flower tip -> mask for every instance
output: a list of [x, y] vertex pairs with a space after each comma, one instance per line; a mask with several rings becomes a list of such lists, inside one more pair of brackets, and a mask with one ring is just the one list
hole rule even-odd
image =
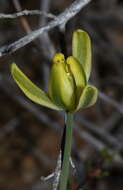
[[68, 56], [70, 57], [67, 57], [66, 61], [68, 64], [75, 58], [73, 56]]
[[88, 35], [88, 34], [85, 30], [79, 29], [76, 30], [72, 33], [75, 34], [84, 34]]
[[52, 59], [53, 63], [65, 62], [65, 59], [64, 54], [60, 53], [56, 53], [53, 57]]

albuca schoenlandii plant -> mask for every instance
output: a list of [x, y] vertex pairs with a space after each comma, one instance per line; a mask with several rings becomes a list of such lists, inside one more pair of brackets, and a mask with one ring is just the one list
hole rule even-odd
[[13, 77], [16, 82], [21, 89], [28, 98], [37, 103], [43, 106], [57, 110], [64, 110], [67, 116], [66, 123], [66, 133], [64, 149], [64, 154], [60, 178], [59, 187], [60, 190], [66, 190], [67, 186], [67, 182], [69, 173], [69, 161], [71, 149], [72, 139], [72, 125], [73, 113], [77, 111], [81, 108], [86, 108], [92, 106], [96, 102], [98, 94], [97, 88], [93, 86], [88, 84], [88, 80], [90, 76], [91, 68], [91, 44], [90, 39], [88, 35], [85, 31], [78, 29], [73, 33], [72, 46], [72, 55], [66, 59], [62, 53], [57, 53], [53, 56], [52, 60], [52, 64], [49, 79], [49, 87], [47, 93], [40, 89], [27, 78], [17, 66], [15, 63], [12, 64], [11, 71]]

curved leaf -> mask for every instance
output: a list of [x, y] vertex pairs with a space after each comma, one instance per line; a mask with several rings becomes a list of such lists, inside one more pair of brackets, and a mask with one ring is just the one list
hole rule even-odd
[[88, 81], [90, 75], [91, 69], [91, 43], [89, 35], [84, 31], [79, 29], [77, 30], [73, 33], [72, 46], [72, 53], [74, 57], [78, 60], [83, 67], [85, 72], [87, 81]]
[[24, 92], [25, 95], [34, 102], [46, 107], [51, 108], [57, 110], [61, 110], [61, 108], [57, 106], [51, 101], [46, 93], [39, 88], [27, 78], [25, 74], [21, 71], [15, 63], [13, 63], [11, 67], [11, 72], [13, 77], [15, 81], [23, 92]]
[[95, 104], [98, 96], [98, 92], [97, 88], [91, 85], [87, 85], [84, 89], [80, 97], [80, 99], [76, 110], [77, 110], [81, 108], [86, 108], [91, 106]]

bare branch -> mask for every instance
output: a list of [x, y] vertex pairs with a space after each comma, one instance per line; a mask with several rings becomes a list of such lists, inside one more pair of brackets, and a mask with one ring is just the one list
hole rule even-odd
[[[19, 18], [21, 25], [26, 32], [28, 34], [33, 31], [31, 29], [31, 28], [27, 20], [24, 16], [23, 16]], [[22, 10], [22, 8], [19, 0], [12, 0], [14, 6], [17, 12], [21, 12]]]
[[39, 29], [34, 31], [20, 39], [11, 44], [7, 45], [4, 46], [0, 48], [0, 57], [4, 56], [5, 55], [10, 54], [23, 47], [29, 43], [34, 40], [38, 37], [44, 32], [47, 32], [57, 26], [59, 26], [67, 22], [79, 12], [84, 6], [88, 4], [91, 0], [77, 0], [73, 2], [69, 8], [66, 8], [64, 12], [57, 16], [57, 19], [54, 20], [50, 22], [45, 26]]
[[19, 123], [19, 119], [18, 118], [14, 118], [10, 120], [5, 126], [0, 129], [0, 138], [2, 138], [6, 136], [6, 135], [10, 133], [15, 129], [17, 128], [15, 127], [17, 127]]
[[122, 114], [123, 114], [123, 107], [121, 102], [121, 104], [116, 101], [108, 96], [101, 92], [99, 94], [100, 99], [101, 99], [106, 102], [110, 104], [115, 108]]
[[53, 190], [57, 190], [58, 189], [59, 181], [61, 170], [61, 149], [57, 160], [57, 164], [54, 174], [53, 186]]
[[110, 155], [113, 155], [113, 163], [118, 163], [116, 164], [121, 163], [119, 164], [123, 165], [123, 160], [121, 156], [119, 155], [117, 150], [114, 150], [108, 147], [102, 142], [98, 140], [90, 134], [87, 132], [83, 130], [81, 131], [78, 127], [77, 129], [78, 135], [88, 143], [92, 145], [94, 147], [95, 147], [96, 150], [100, 152], [104, 150], [105, 149], [107, 149]]
[[8, 14], [0, 13], [0, 19], [13, 19], [23, 16], [32, 16], [37, 15], [37, 16], [41, 15], [52, 19], [56, 19], [56, 16], [52, 15], [54, 14], [44, 12], [39, 10], [24, 10], [16, 13], [10, 14]]
[[[40, 11], [42, 11], [46, 13], [47, 14], [49, 12], [50, 8], [50, 2], [51, 4], [50, 0], [46, 0], [44, 1], [40, 0]], [[41, 19], [39, 16], [39, 26], [41, 27], [45, 25], [47, 21], [46, 17], [45, 16], [45, 15], [42, 15]]]
[[86, 126], [86, 129], [90, 131], [92, 133], [98, 136], [98, 138], [102, 139], [102, 140], [111, 146], [112, 146], [117, 149], [117, 150], [121, 148], [120, 142], [116, 139], [117, 138], [112, 136], [112, 134], [111, 136], [109, 132], [102, 128], [100, 128], [94, 124], [85, 119], [84, 118], [77, 115], [76, 118], [77, 116], [77, 121]]
[[[43, 55], [48, 59], [50, 59], [56, 52], [55, 48], [47, 32], [46, 32], [42, 34], [39, 39], [41, 48], [43, 51]], [[50, 9], [50, 4], [51, 4], [50, 0], [41, 1], [43, 0], [41, 0], [40, 3], [40, 7], [41, 11], [45, 11], [43, 12], [48, 13]], [[44, 27], [47, 23], [47, 18], [44, 16], [40, 17], [39, 18], [39, 25], [40, 27]], [[44, 72], [47, 72], [48, 68], [47, 70], [45, 65]], [[46, 82], [48, 80], [45, 80], [45, 84]]]

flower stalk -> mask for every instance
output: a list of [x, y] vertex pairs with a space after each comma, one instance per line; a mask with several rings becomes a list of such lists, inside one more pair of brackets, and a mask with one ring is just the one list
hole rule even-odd
[[66, 112], [66, 121], [65, 125], [66, 129], [65, 138], [65, 142], [63, 156], [63, 161], [62, 166], [61, 173], [60, 177], [59, 190], [66, 190], [67, 188], [68, 179], [69, 175], [70, 157], [71, 153], [72, 140], [73, 124], [73, 114], [68, 112], [67, 114]]

